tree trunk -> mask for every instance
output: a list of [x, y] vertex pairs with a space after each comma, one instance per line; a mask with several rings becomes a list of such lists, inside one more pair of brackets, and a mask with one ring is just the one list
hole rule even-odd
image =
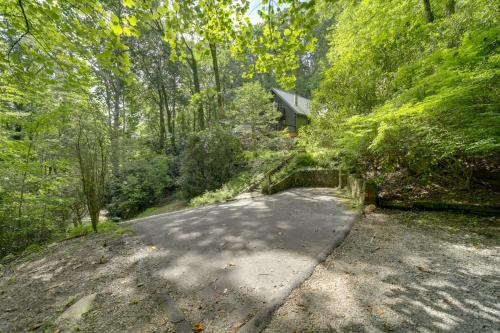
[[19, 222], [17, 223], [20, 223], [22, 214], [22, 211], [24, 199], [25, 186], [28, 173], [29, 163], [30, 165], [31, 152], [34, 141], [31, 137], [28, 147], [28, 149], [25, 162], [25, 169], [23, 173], [21, 185], [20, 196], [19, 201], [18, 212]]
[[172, 139], [174, 135], [173, 122], [172, 115], [172, 111], [168, 104], [167, 92], [166, 91], [165, 85], [161, 81], [160, 86], [162, 90], [164, 98], [163, 99], [164, 103], [164, 107], [166, 111], [167, 119], [167, 126], [168, 132], [171, 138], [171, 142], [172, 146], [175, 147], [175, 139]]
[[176, 150], [175, 142], [176, 128], [176, 121], [175, 123], [176, 115], [176, 105], [177, 91], [176, 72], [174, 71], [172, 78], [172, 84], [173, 94], [171, 112], [172, 121], [171, 126], [171, 142], [174, 153]]
[[113, 176], [118, 176], [119, 172], [120, 157], [119, 154], [119, 133], [120, 111], [120, 92], [115, 88], [114, 97], [114, 105], [112, 119], [112, 127], [110, 140], [111, 142], [111, 161]]
[[[200, 94], [201, 92], [200, 84], [199, 80], [198, 67], [197, 62], [194, 56], [193, 50], [186, 45], [186, 47], [189, 53], [191, 58], [188, 63], [192, 71], [193, 78], [193, 82], [194, 90], [195, 94]], [[204, 111], [201, 103], [198, 103], [197, 108], [197, 117], [198, 127], [201, 131], [205, 128], [204, 115]], [[194, 126], [194, 130], [196, 130], [196, 116], [193, 120]]]
[[159, 118], [160, 116], [159, 125], [160, 126], [159, 133], [159, 147], [161, 152], [164, 152], [165, 144], [165, 138], [166, 136], [165, 131], [165, 127], [164, 106], [164, 97], [161, 89], [159, 88], [158, 87], [159, 103]]
[[107, 161], [103, 138], [97, 127], [88, 127], [84, 129], [84, 126], [80, 120], [76, 143], [76, 151], [80, 169], [80, 175], [83, 193], [85, 197], [88, 210], [90, 217], [93, 230], [97, 232], [97, 227], [99, 220], [99, 214], [103, 204], [105, 180], [107, 165]]
[[212, 58], [213, 67], [215, 78], [216, 87], [217, 103], [219, 113], [218, 118], [223, 118], [224, 116], [222, 97], [222, 93], [220, 77], [218, 64], [217, 57], [217, 52], [216, 45], [212, 43], [209, 44], [209, 45]]
[[453, 15], [455, 12], [456, 1], [454, 0], [448, 0], [446, 7], [446, 12], [448, 16]]
[[426, 22], [428, 22], [429, 23], [434, 21], [434, 15], [433, 15], [431, 7], [430, 0], [423, 0], [424, 8], [426, 16]]

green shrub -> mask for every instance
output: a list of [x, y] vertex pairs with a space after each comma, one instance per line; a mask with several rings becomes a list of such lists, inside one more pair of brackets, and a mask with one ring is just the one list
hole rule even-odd
[[311, 154], [307, 153], [303, 152], [305, 153], [300, 153], [296, 155], [294, 159], [292, 161], [296, 167], [310, 167], [317, 166], [317, 162], [313, 157]]
[[129, 162], [123, 169], [119, 176], [111, 181], [108, 187], [106, 207], [111, 216], [118, 217], [125, 219], [133, 217], [145, 209], [157, 203], [159, 199], [163, 197], [167, 189], [173, 187], [172, 168], [168, 158], [162, 155], [154, 155], [152, 156], [142, 156]]
[[243, 191], [250, 185], [253, 178], [252, 173], [248, 171], [244, 171], [232, 178], [219, 189], [212, 191], [206, 192], [203, 194], [192, 199], [189, 204], [192, 207], [196, 207], [219, 202], [223, 202], [230, 199], [235, 197]]
[[401, 67], [396, 76], [398, 80], [406, 82], [408, 88], [368, 115], [353, 116], [346, 121], [344, 131], [337, 140], [344, 157], [350, 164], [359, 165], [366, 169], [372, 167], [367, 162], [380, 166], [389, 171], [400, 168], [408, 169], [412, 174], [421, 174], [438, 165], [442, 165], [441, 161], [452, 158], [457, 161], [468, 156], [488, 155], [500, 151], [500, 123], [498, 91], [493, 88], [499, 77], [497, 68], [500, 64], [500, 60], [490, 45], [495, 42], [498, 28], [464, 38], [460, 47], [454, 50], [437, 51], [416, 64]]
[[234, 175], [241, 165], [242, 160], [241, 155], [242, 151], [241, 144], [233, 135], [226, 130], [220, 127], [215, 127], [193, 134], [188, 139], [181, 157], [180, 180], [180, 184], [187, 197], [193, 197], [207, 191], [211, 191], [219, 187]]
[[25, 248], [24, 253], [29, 253], [34, 252], [40, 249], [42, 247], [39, 244], [35, 243], [32, 244]]

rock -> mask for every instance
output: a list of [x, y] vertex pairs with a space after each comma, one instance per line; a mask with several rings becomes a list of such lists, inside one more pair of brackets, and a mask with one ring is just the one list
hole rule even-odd
[[367, 205], [364, 209], [364, 213], [367, 215], [372, 213], [376, 210], [376, 206], [374, 204], [371, 204]]
[[426, 267], [428, 266], [423, 266], [423, 265], [421, 266], [417, 266], [418, 270], [420, 270], [422, 272], [429, 273], [431, 272], [430, 268]]
[[65, 311], [57, 320], [57, 322], [62, 322], [66, 321], [75, 322], [81, 319], [83, 314], [84, 314], [90, 310], [95, 299], [97, 295], [95, 292], [82, 298], [76, 302]]
[[39, 329], [43, 324], [43, 322], [39, 322], [41, 323], [37, 323], [33, 325], [29, 328], [29, 331], [35, 331]]
[[103, 255], [99, 257], [97, 261], [98, 264], [105, 264], [110, 260], [105, 256]]

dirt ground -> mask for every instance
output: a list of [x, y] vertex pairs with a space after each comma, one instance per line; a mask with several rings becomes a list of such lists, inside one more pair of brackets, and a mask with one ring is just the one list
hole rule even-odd
[[173, 332], [173, 324], [169, 322], [155, 302], [155, 293], [162, 288], [156, 286], [147, 275], [147, 270], [142, 267], [141, 258], [148, 255], [153, 249], [144, 246], [132, 235], [100, 234], [87, 236], [62, 242], [17, 263], [10, 264], [0, 272], [0, 332], [56, 332], [61, 331], [56, 319], [77, 300], [92, 293], [97, 293], [96, 299], [90, 311], [76, 324], [71, 328], [84, 332]]
[[[500, 245], [498, 229], [500, 222], [499, 218], [480, 218], [442, 213], [416, 213], [383, 211], [370, 214], [357, 224], [344, 242], [323, 264], [318, 266], [310, 279], [292, 293], [288, 300], [274, 315], [265, 332], [461, 332], [500, 332]], [[484, 232], [488, 237], [476, 233]]]
[[[500, 328], [500, 244], [498, 236], [499, 218], [479, 218], [443, 213], [415, 213], [376, 211], [357, 223], [346, 240], [313, 274], [299, 289], [295, 290], [286, 302], [274, 315], [265, 332], [498, 332]], [[175, 327], [157, 301], [158, 292], [168, 290], [169, 286], [157, 284], [151, 277], [143, 259], [154, 254], [156, 249], [144, 245], [133, 235], [100, 234], [87, 236], [58, 243], [30, 257], [19, 260], [0, 269], [0, 332], [59, 332], [57, 318], [77, 300], [92, 293], [97, 293], [95, 304], [73, 328], [83, 332], [173, 332]], [[192, 311], [199, 311], [194, 305]]]

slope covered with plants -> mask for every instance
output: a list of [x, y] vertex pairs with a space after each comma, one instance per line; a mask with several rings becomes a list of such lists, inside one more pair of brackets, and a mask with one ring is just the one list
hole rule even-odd
[[329, 33], [330, 48], [327, 55], [327, 67], [319, 88], [314, 96], [316, 116], [303, 142], [306, 146], [328, 148], [334, 151], [344, 166], [382, 183], [396, 172], [424, 183], [437, 181], [468, 188], [474, 171], [480, 169], [498, 169], [498, 155], [500, 151], [499, 54], [499, 35], [498, 4], [494, 1], [414, 1], [379, 1], [337, 2], [338, 22]]

